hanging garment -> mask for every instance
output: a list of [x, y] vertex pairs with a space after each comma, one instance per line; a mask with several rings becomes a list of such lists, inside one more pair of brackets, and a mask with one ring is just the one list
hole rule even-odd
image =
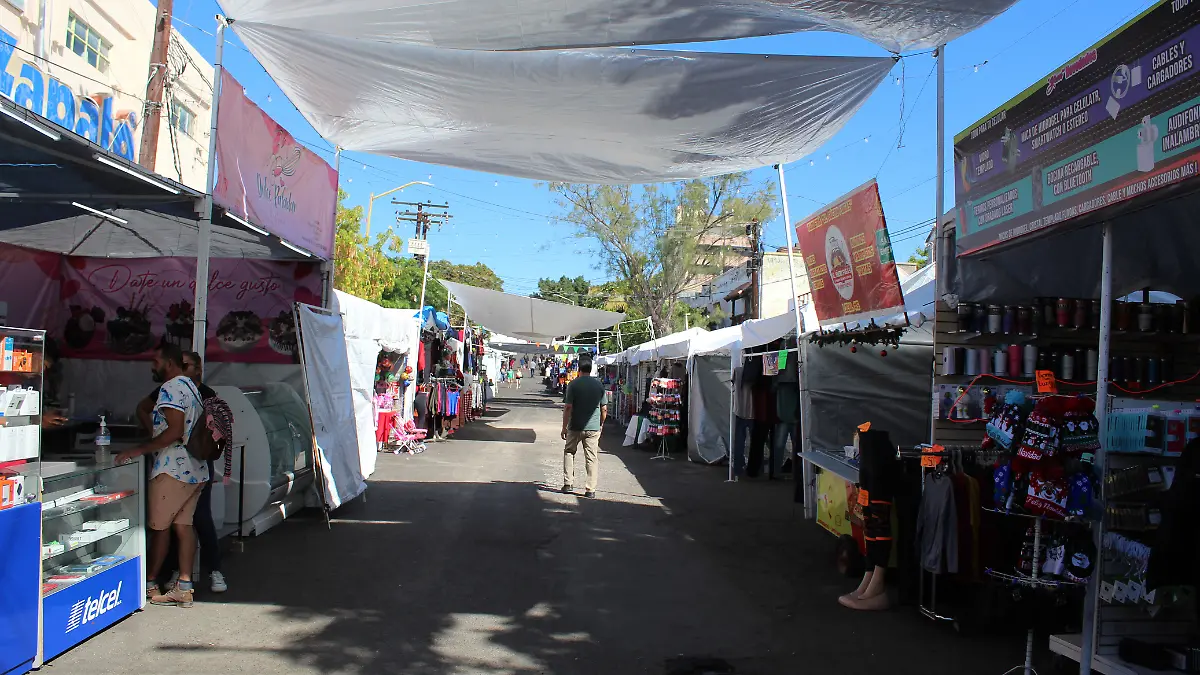
[[958, 572], [958, 528], [953, 483], [946, 475], [935, 474], [927, 479], [918, 518], [917, 535], [921, 565], [926, 570], [935, 574], [954, 573]]
[[[1200, 439], [1193, 439], [1187, 445], [1176, 468], [1174, 482], [1162, 500], [1162, 519], [1149, 560], [1146, 586], [1149, 591], [1164, 586], [1188, 585], [1193, 586], [1200, 585], [1200, 543], [1200, 520], [1197, 516], [1200, 511]], [[1196, 596], [1196, 602], [1200, 605], [1200, 596]]]
[[429, 430], [431, 428], [428, 421], [428, 416], [429, 394], [426, 392], [417, 392], [414, 398], [414, 419], [417, 426], [423, 429]]

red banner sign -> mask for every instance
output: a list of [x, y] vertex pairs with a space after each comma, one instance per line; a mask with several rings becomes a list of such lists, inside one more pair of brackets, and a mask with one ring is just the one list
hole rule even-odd
[[872, 180], [837, 201], [796, 224], [797, 241], [805, 261], [817, 317], [822, 326], [863, 320], [904, 311], [903, 298], [876, 182]]
[[330, 259], [333, 251], [338, 175], [327, 163], [294, 139], [290, 133], [247, 98], [242, 87], [227, 71], [223, 71], [218, 118], [217, 145], [218, 176], [213, 195], [214, 201], [234, 214], [322, 258]]

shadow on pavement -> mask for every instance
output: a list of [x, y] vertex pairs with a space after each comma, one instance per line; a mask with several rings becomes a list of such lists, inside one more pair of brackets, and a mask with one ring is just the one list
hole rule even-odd
[[691, 463], [681, 451], [670, 460], [652, 460], [654, 453], [646, 448], [622, 447], [623, 437], [614, 425], [601, 438], [601, 451], [620, 459], [648, 494], [663, 495], [661, 502], [671, 513], [670, 526], [704, 551], [704, 558], [727, 572], [726, 577], [744, 596], [771, 613], [774, 630], [794, 637], [795, 672], [830, 673], [1000, 673], [1024, 659], [1024, 635], [959, 636], [946, 624], [936, 624], [922, 617], [914, 606], [899, 606], [882, 613], [860, 613], [839, 606], [837, 597], [854, 589], [859, 579], [848, 579], [836, 572], [835, 537], [804, 516], [802, 504], [794, 503], [795, 484], [791, 479], [743, 478], [737, 483], [726, 482], [728, 466]]
[[[669, 659], [677, 670], [681, 653], [749, 664], [736, 673], [783, 673], [789, 659], [770, 654], [769, 623], [754, 620], [755, 612], [722, 585], [712, 585], [709, 566], [688, 554], [686, 541], [653, 530], [663, 516], [659, 505], [561, 496], [532, 483], [423, 483], [375, 482], [366, 503], [354, 502], [339, 509], [331, 531], [318, 519], [294, 520], [272, 532], [270, 546], [252, 546], [230, 566], [232, 578], [250, 578], [253, 569], [273, 569], [271, 577], [256, 585], [235, 586], [217, 602], [265, 605], [280, 625], [305, 626], [275, 646], [257, 648], [318, 672], [399, 673], [418, 675], [538, 673], [567, 675], [665, 673]], [[241, 651], [192, 645], [179, 648], [191, 654], [210, 652], [215, 664]], [[281, 563], [278, 551], [305, 551], [304, 558]], [[706, 654], [716, 642], [737, 653]], [[737, 627], [723, 624], [722, 616], [737, 622]]]

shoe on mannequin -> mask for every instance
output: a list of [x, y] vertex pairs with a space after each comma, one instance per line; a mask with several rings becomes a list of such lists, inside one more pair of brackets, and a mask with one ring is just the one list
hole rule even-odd
[[855, 592], [839, 597], [839, 604], [852, 609], [867, 611], [878, 611], [888, 609], [890, 604], [886, 589], [884, 568], [878, 567], [864, 575], [863, 583]]
[[841, 602], [842, 598], [849, 598], [858, 599], [864, 594], [869, 587], [873, 574], [873, 569], [867, 571], [863, 576], [859, 586], [853, 591], [840, 597], [838, 602]]

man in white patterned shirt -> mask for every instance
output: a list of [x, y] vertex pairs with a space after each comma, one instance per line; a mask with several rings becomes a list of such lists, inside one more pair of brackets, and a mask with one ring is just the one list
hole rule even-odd
[[199, 393], [194, 383], [184, 375], [183, 354], [177, 346], [168, 344], [160, 347], [153, 362], [152, 371], [155, 381], [162, 383], [152, 415], [154, 439], [143, 445], [117, 455], [117, 463], [123, 463], [141, 455], [154, 454], [148, 491], [148, 520], [151, 536], [148, 554], [147, 579], [156, 579], [169, 551], [171, 528], [179, 539], [179, 581], [163, 595], [153, 581], [147, 581], [147, 596], [153, 604], [171, 604], [189, 608], [193, 601], [193, 585], [191, 576], [196, 548], [196, 536], [193, 524], [193, 517], [202, 486], [209, 481], [209, 466], [188, 454], [186, 443], [203, 410]]

